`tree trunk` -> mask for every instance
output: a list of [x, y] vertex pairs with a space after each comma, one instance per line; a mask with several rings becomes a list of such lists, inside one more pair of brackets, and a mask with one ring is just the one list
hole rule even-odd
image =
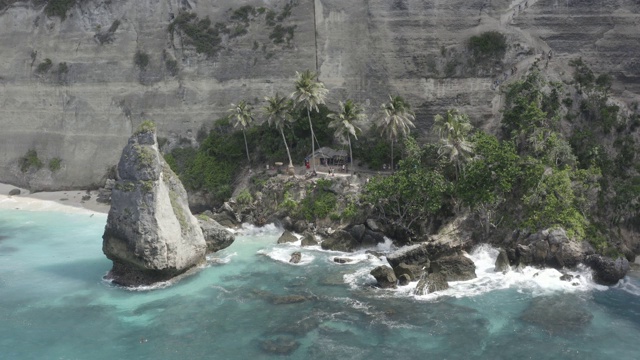
[[287, 144], [285, 135], [284, 134], [283, 130], [281, 127], [280, 131], [283, 138], [283, 139], [288, 156], [289, 160], [289, 166], [292, 167], [293, 167], [292, 160], [290, 153], [290, 151]]
[[350, 156], [350, 161], [349, 163], [350, 169], [346, 169], [349, 170], [346, 172], [352, 172], [353, 162], [352, 148], [350, 138], [350, 137], [347, 133], [348, 139], [349, 148]]
[[312, 149], [312, 157], [311, 159], [313, 167], [314, 172], [316, 171], [315, 156], [315, 145], [314, 140], [315, 138], [311, 120], [310, 117], [310, 111], [308, 107], [307, 109], [308, 119], [309, 121], [311, 133]]
[[244, 129], [242, 130], [243, 134], [245, 145], [247, 157], [249, 165], [250, 167], [250, 160], [248, 146], [246, 136]]
[[392, 138], [391, 143], [391, 170], [393, 174], [395, 172], [394, 167], [394, 141]]

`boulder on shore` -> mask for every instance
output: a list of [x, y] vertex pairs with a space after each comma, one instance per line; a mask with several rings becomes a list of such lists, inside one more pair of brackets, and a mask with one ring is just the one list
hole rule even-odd
[[460, 254], [456, 254], [438, 258], [437, 260], [431, 263], [431, 268], [432, 272], [444, 275], [447, 281], [464, 281], [473, 279], [477, 277], [475, 271], [475, 265], [472, 260]]
[[418, 283], [414, 292], [415, 295], [424, 295], [438, 291], [445, 290], [449, 288], [446, 278], [443, 274], [437, 273], [432, 273], [423, 277]]
[[289, 231], [285, 230], [282, 235], [281, 235], [277, 241], [278, 244], [289, 243], [296, 242], [298, 239], [294, 234]]
[[620, 279], [625, 277], [630, 268], [628, 260], [624, 257], [620, 257], [614, 260], [614, 259], [598, 255], [590, 255], [586, 257], [585, 262], [593, 271], [593, 277], [596, 282], [603, 285], [616, 285]]
[[350, 252], [356, 250], [360, 243], [349, 233], [343, 230], [339, 230], [334, 232], [331, 236], [324, 240], [321, 244], [322, 249], [327, 250], [339, 251], [346, 252]]
[[210, 253], [219, 251], [228, 247], [235, 241], [235, 235], [233, 234], [214, 220], [201, 218], [197, 220], [204, 236], [207, 247], [207, 252]]
[[382, 288], [396, 288], [397, 283], [397, 279], [394, 273], [393, 269], [388, 266], [378, 266], [369, 273], [376, 278], [378, 286]]
[[169, 167], [159, 152], [154, 126], [145, 122], [129, 140], [122, 153], [117, 169], [118, 177], [111, 194], [111, 205], [103, 238], [103, 252], [113, 263], [113, 267], [107, 276], [115, 283], [126, 286], [146, 285], [167, 280], [183, 272], [204, 261], [207, 246], [201, 229], [196, 219], [189, 210], [186, 191], [178, 178]]
[[290, 263], [297, 264], [301, 261], [302, 256], [301, 252], [297, 251], [292, 253], [289, 261]]
[[500, 248], [499, 253], [497, 259], [496, 259], [494, 271], [497, 272], [502, 272], [504, 273], [509, 271], [510, 269], [510, 265], [508, 256], [506, 250]]

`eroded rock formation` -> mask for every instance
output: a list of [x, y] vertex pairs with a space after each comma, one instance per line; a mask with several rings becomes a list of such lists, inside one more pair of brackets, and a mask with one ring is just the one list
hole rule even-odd
[[107, 276], [116, 283], [127, 286], [145, 285], [169, 279], [204, 261], [207, 246], [198, 222], [188, 208], [186, 191], [177, 177], [171, 170], [158, 151], [155, 127], [146, 122], [130, 139], [123, 151], [118, 166], [118, 178], [111, 195], [111, 205], [103, 238], [103, 251], [108, 258], [113, 261], [113, 267]]

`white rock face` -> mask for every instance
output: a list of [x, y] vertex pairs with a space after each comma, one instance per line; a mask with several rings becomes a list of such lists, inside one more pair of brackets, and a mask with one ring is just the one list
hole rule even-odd
[[[195, 144], [198, 132], [227, 111], [230, 104], [244, 99], [257, 106], [256, 100], [276, 93], [291, 94], [295, 71], [317, 70], [330, 91], [329, 106], [335, 108], [338, 101], [351, 98], [364, 104], [367, 114], [372, 117], [391, 92], [407, 98], [417, 114], [418, 135], [429, 137], [434, 115], [453, 107], [469, 114], [475, 124], [489, 130], [498, 128], [502, 92], [493, 86], [496, 81], [514, 81], [543, 52], [553, 51], [554, 59], [545, 71], [559, 81], [570, 81], [571, 69], [560, 63], [580, 56], [597, 73], [611, 73], [614, 77], [613, 96], [631, 103], [640, 95], [640, 5], [637, 1], [479, 0], [297, 0], [285, 25], [296, 26], [291, 44], [274, 44], [263, 16], [249, 22], [246, 34], [235, 37], [223, 36], [222, 50], [210, 59], [197, 53], [180, 35], [171, 36], [167, 28], [181, 11], [191, 11], [202, 19], [208, 16], [212, 23], [229, 21], [232, 10], [247, 4], [280, 12], [290, 0], [129, 0], [111, 1], [83, 0], [69, 10], [65, 20], [46, 17], [42, 6], [33, 5], [34, 1], [18, 1], [0, 11], [0, 180], [37, 191], [103, 185], [107, 171], [118, 161], [119, 151], [137, 126], [146, 118], [154, 119], [169, 145], [186, 141]], [[506, 35], [509, 47], [503, 61], [480, 68], [469, 67], [468, 38], [486, 31], [498, 31]], [[60, 157], [62, 167], [54, 173], [46, 168], [21, 173], [18, 160], [34, 148], [44, 162]], [[132, 61], [137, 50], [149, 54], [149, 64], [143, 71]], [[177, 74], [171, 74], [164, 63], [168, 59], [177, 61]], [[53, 67], [44, 74], [35, 70], [48, 58]], [[100, 41], [117, 20], [120, 24], [107, 41]], [[519, 73], [503, 78], [515, 65]], [[67, 72], [59, 73], [60, 63], [67, 63]]]
[[175, 174], [170, 169], [158, 151], [156, 137], [154, 131], [144, 131], [132, 136], [122, 153], [118, 168], [119, 177], [112, 192], [112, 201], [103, 238], [103, 252], [114, 264], [108, 276], [116, 283], [127, 286], [147, 285], [152, 283], [169, 279], [204, 261], [206, 246], [202, 231], [197, 221], [188, 208], [186, 191]]

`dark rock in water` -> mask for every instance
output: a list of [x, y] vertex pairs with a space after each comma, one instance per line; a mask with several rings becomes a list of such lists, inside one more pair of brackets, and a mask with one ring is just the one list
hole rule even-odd
[[388, 266], [378, 266], [369, 273], [376, 278], [379, 287], [384, 288], [396, 288], [397, 280], [392, 268]]
[[226, 213], [215, 213], [217, 214], [213, 214], [212, 219], [214, 220], [222, 226], [228, 228], [235, 228], [238, 224], [238, 222], [236, 222], [235, 218]]
[[551, 333], [574, 332], [586, 327], [591, 321], [593, 316], [586, 308], [584, 300], [577, 296], [568, 294], [563, 294], [554, 296], [537, 297], [533, 299], [529, 308], [524, 311], [521, 317], [524, 321], [534, 324], [541, 327]]
[[282, 234], [277, 241], [278, 244], [295, 242], [299, 239], [295, 236], [295, 235], [290, 232], [286, 230]]
[[309, 300], [309, 298], [305, 296], [299, 295], [288, 295], [286, 296], [276, 296], [272, 298], [272, 303], [276, 305], [289, 304], [300, 303]]
[[532, 264], [533, 262], [533, 255], [531, 250], [529, 246], [520, 244], [519, 243], [516, 247], [516, 256], [518, 260], [518, 266], [527, 266]]
[[10, 196], [20, 195], [21, 194], [21, 190], [16, 188], [15, 188], [11, 190], [10, 190], [8, 194]]
[[408, 274], [403, 274], [398, 277], [398, 284], [401, 286], [405, 286], [409, 284], [411, 280]]
[[334, 256], [333, 261], [340, 264], [344, 264], [352, 262], [353, 260], [348, 258], [340, 257], [335, 257]]
[[348, 231], [356, 240], [361, 241], [363, 237], [366, 230], [366, 229], [365, 225], [361, 224], [357, 224], [359, 225], [355, 225], [348, 230]]
[[167, 280], [204, 261], [207, 246], [201, 229], [196, 219], [189, 210], [186, 191], [178, 178], [169, 167], [158, 150], [155, 129], [139, 129], [129, 140], [123, 151], [118, 166], [118, 179], [111, 193], [111, 205], [103, 238], [103, 251], [108, 258], [113, 261], [113, 267], [107, 276], [119, 285], [132, 286], [147, 285], [155, 282]]
[[322, 249], [327, 250], [340, 251], [345, 252], [349, 252], [353, 251], [357, 249], [359, 245], [358, 241], [349, 233], [343, 230], [339, 230], [334, 232], [331, 236], [324, 240], [321, 244]]
[[569, 274], [563, 274], [560, 278], [561, 281], [565, 281], [569, 282], [573, 280], [573, 275]]
[[265, 352], [270, 354], [283, 355], [289, 355], [295, 351], [300, 345], [300, 343], [292, 338], [286, 337], [278, 337], [274, 339], [265, 340], [261, 342], [261, 349]]
[[278, 333], [282, 333], [289, 334], [296, 336], [302, 336], [317, 328], [320, 324], [320, 319], [313, 315], [302, 319], [293, 323], [287, 324], [276, 328], [274, 332]]
[[203, 233], [207, 247], [207, 252], [210, 253], [219, 251], [228, 247], [235, 241], [235, 235], [212, 219], [198, 219], [198, 222]]
[[605, 285], [614, 285], [627, 274], [630, 268], [628, 260], [626, 258], [620, 257], [615, 260], [610, 258], [599, 255], [590, 255], [586, 257], [585, 262], [593, 271], [593, 278], [597, 283]]
[[431, 273], [422, 278], [418, 283], [415, 290], [415, 295], [425, 295], [433, 292], [445, 290], [449, 288], [448, 284], [444, 275], [439, 273]]
[[366, 229], [363, 236], [361, 240], [361, 244], [365, 246], [374, 246], [385, 241], [384, 234]]
[[287, 230], [293, 230], [293, 223], [292, 219], [288, 216], [287, 216], [279, 220], [283, 228]]
[[408, 246], [407, 246], [387, 255], [387, 260], [393, 268], [397, 266], [401, 263], [412, 265], [423, 265], [428, 264], [429, 260], [433, 260], [440, 257], [455, 254], [456, 250], [447, 245], [440, 244], [429, 242]]
[[402, 263], [397, 266], [393, 268], [395, 274], [399, 279], [403, 275], [407, 275], [410, 281], [418, 280], [424, 275], [429, 267], [420, 265], [409, 265]]
[[538, 264], [545, 264], [547, 261], [547, 257], [549, 254], [549, 243], [545, 240], [540, 240], [531, 244], [530, 249], [531, 247], [532, 253], [532, 259], [533, 263]]
[[301, 241], [301, 246], [307, 247], [308, 246], [316, 246], [318, 245], [318, 241], [316, 241], [315, 236], [310, 232], [305, 232]]
[[494, 271], [497, 272], [507, 272], [510, 270], [509, 259], [507, 253], [507, 251], [503, 249], [500, 249], [499, 252], [497, 259], [496, 259]]
[[289, 261], [291, 263], [296, 264], [300, 262], [301, 260], [301, 252], [297, 251], [295, 252], [293, 252]]
[[371, 255], [377, 258], [380, 258], [385, 255], [384, 253], [377, 251], [372, 250], [369, 250], [365, 251], [366, 254]]
[[431, 272], [443, 274], [447, 281], [461, 281], [470, 280], [476, 278], [475, 269], [475, 265], [472, 260], [462, 255], [457, 255], [457, 254], [439, 258], [439, 259], [431, 263]]

